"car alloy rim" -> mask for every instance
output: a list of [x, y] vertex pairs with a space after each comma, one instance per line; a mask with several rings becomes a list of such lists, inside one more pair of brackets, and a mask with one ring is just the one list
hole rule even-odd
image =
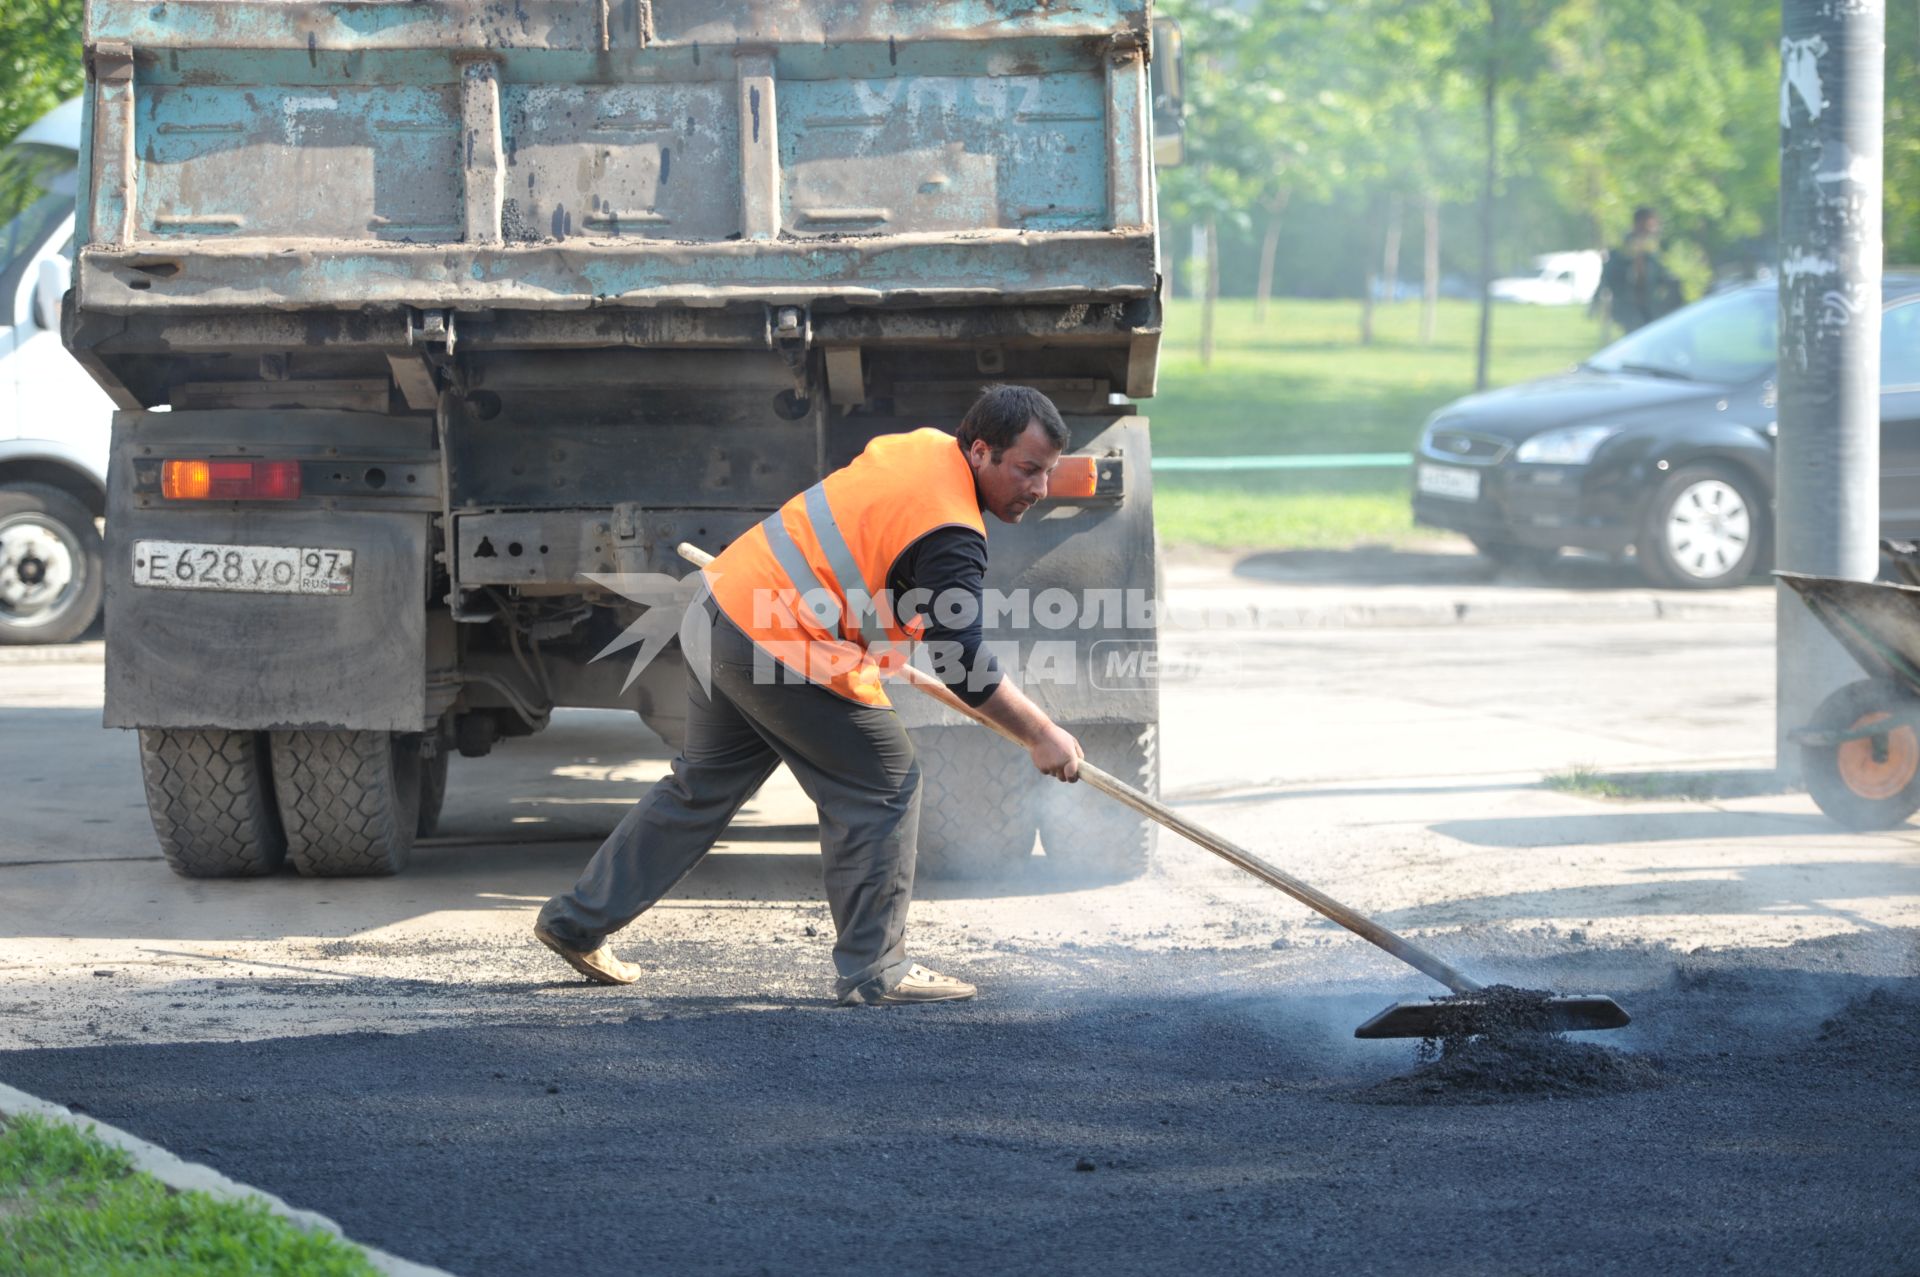
[[1695, 580], [1716, 580], [1734, 571], [1746, 554], [1752, 535], [1751, 518], [1747, 502], [1735, 487], [1721, 479], [1703, 479], [1684, 488], [1668, 508], [1664, 532], [1669, 556], [1679, 570]]
[[0, 621], [18, 628], [29, 628], [52, 623], [63, 611], [82, 586], [82, 551], [67, 527], [42, 515], [28, 513], [0, 521]]

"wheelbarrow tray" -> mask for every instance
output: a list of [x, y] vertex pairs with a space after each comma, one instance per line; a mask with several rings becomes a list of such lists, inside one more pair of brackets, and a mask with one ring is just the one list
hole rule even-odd
[[1780, 571], [1773, 575], [1797, 592], [1812, 612], [1869, 676], [1898, 684], [1920, 697], [1920, 587], [1832, 578]]

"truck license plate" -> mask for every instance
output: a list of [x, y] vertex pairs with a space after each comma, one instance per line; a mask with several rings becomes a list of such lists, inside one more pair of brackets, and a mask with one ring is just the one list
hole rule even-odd
[[1481, 475], [1477, 471], [1457, 468], [1422, 464], [1418, 467], [1416, 479], [1418, 488], [1422, 493], [1466, 501], [1477, 501], [1480, 494]]
[[133, 546], [133, 581], [136, 586], [153, 588], [310, 595], [345, 595], [353, 590], [354, 550], [331, 548], [248, 545], [142, 540]]

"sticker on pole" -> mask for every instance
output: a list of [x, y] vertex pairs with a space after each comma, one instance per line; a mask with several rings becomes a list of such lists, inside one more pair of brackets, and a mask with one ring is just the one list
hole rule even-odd
[[351, 594], [353, 582], [354, 550], [337, 548], [270, 546], [143, 540], [133, 544], [132, 580], [135, 586], [148, 588], [329, 596]]

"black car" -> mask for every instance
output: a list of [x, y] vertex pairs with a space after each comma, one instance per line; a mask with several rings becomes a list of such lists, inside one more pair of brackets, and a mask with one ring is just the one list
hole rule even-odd
[[[1771, 558], [1778, 291], [1771, 285], [1754, 285], [1707, 297], [1620, 339], [1567, 373], [1461, 399], [1434, 414], [1422, 432], [1417, 450], [1413, 506], [1416, 523], [1463, 533], [1486, 555], [1502, 562], [1547, 557], [1566, 547], [1635, 558], [1649, 581], [1667, 587], [1708, 588], [1738, 584]], [[1889, 538], [1920, 539], [1920, 274], [1886, 276], [1881, 357], [1882, 530]]]

